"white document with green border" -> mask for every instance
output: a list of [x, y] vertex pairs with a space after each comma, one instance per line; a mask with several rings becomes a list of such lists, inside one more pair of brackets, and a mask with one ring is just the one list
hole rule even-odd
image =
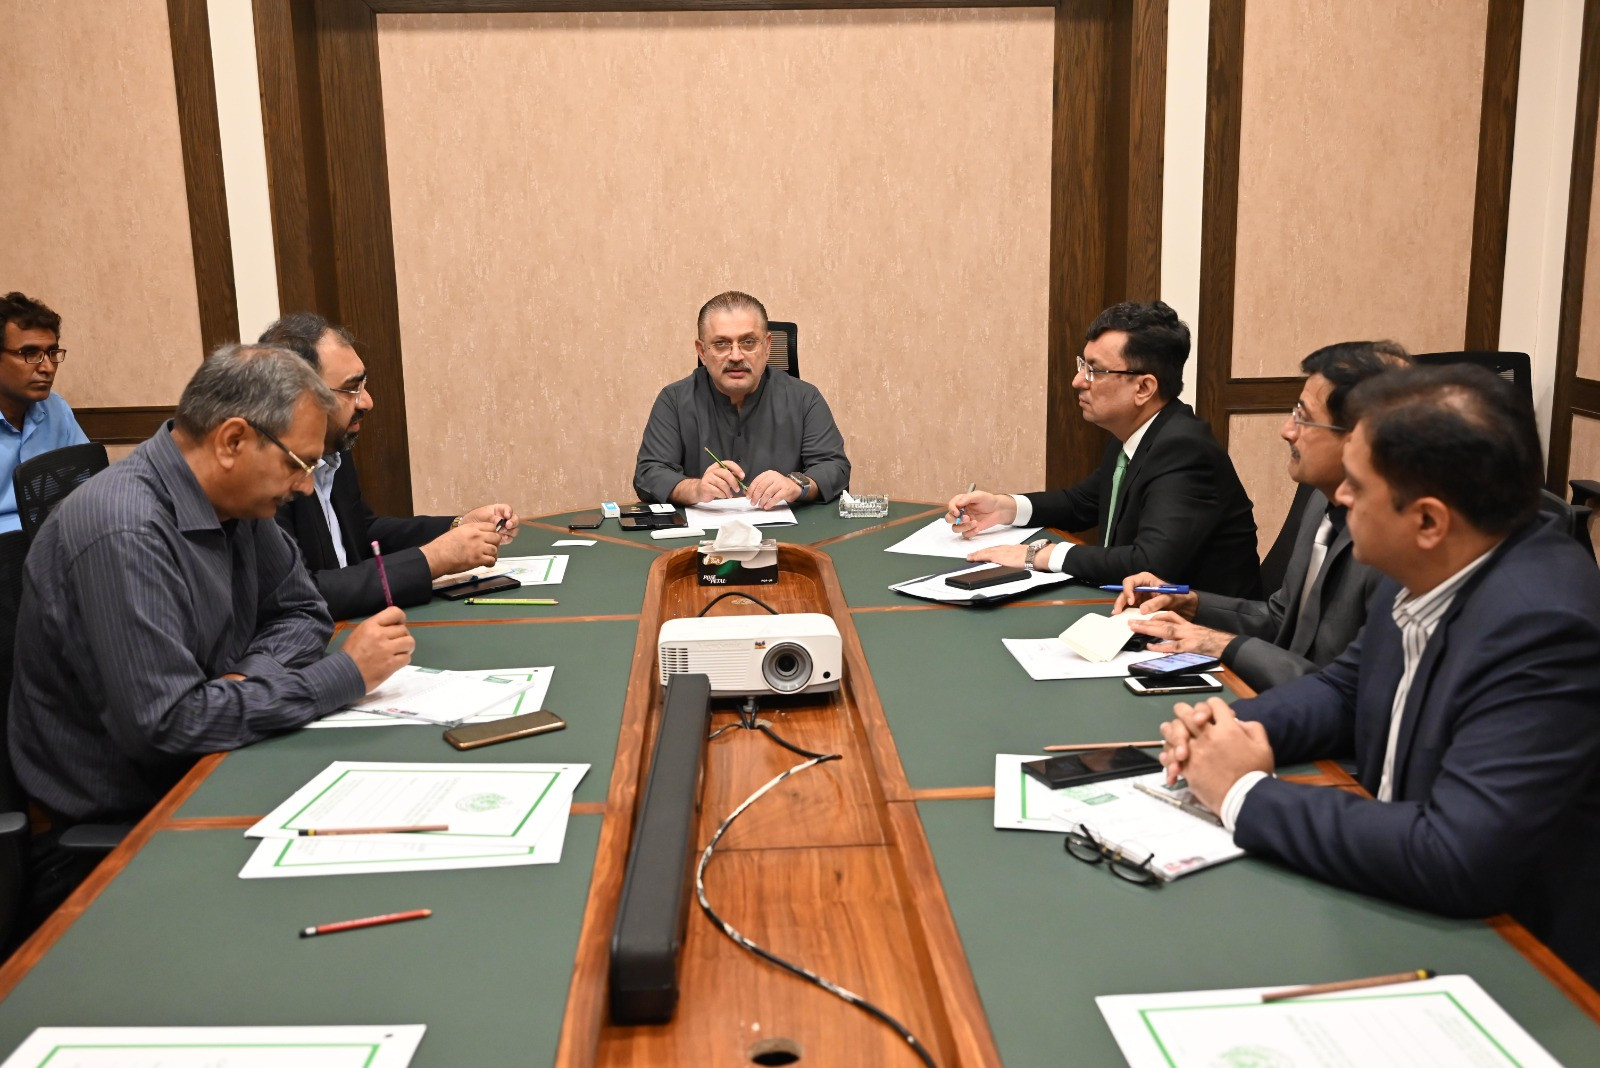
[[1262, 1004], [1259, 996], [1278, 987], [1096, 997], [1096, 1001], [1130, 1068], [1224, 1068], [1249, 1065], [1282, 1068], [1439, 1068], [1450, 1065], [1483, 1068], [1560, 1068], [1559, 1064], [1468, 975], [1448, 975], [1431, 979]]
[[151, 1068], [276, 1068], [289, 1063], [299, 1068], [403, 1068], [410, 1064], [426, 1029], [424, 1025], [209, 1027], [38, 1027], [3, 1063], [0, 1068]]
[[[486, 683], [504, 685], [507, 689], [498, 691], [500, 698], [497, 702], [460, 720], [464, 724], [494, 721], [543, 708], [553, 674], [553, 666], [459, 671], [441, 673]], [[305, 725], [305, 729], [408, 725], [437, 726], [442, 725], [432, 720], [389, 715], [379, 712], [347, 709], [336, 712]], [[446, 716], [453, 715], [453, 710], [446, 710]]]

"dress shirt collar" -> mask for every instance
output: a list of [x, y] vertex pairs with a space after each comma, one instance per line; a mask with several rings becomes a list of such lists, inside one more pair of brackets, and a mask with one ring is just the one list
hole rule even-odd
[[214, 507], [203, 491], [172, 435], [174, 421], [168, 420], [140, 450], [148, 450], [146, 456], [152, 470], [163, 485], [173, 505], [176, 525], [180, 531], [221, 530], [222, 525]]
[[1453, 601], [1457, 593], [1469, 577], [1484, 564], [1498, 545], [1476, 558], [1428, 592], [1420, 595], [1413, 595], [1404, 587], [1396, 594], [1392, 608], [1393, 619], [1403, 629], [1413, 626], [1421, 626], [1430, 634]]
[[31, 427], [36, 428], [44, 422], [47, 416], [46, 401], [30, 402], [23, 417], [24, 426], [20, 428], [11, 424], [8, 418], [0, 417], [0, 424], [6, 430], [15, 435], [23, 436], [27, 428]]
[[313, 479], [317, 491], [322, 497], [326, 498], [330, 492], [335, 477], [342, 463], [343, 451], [334, 451], [323, 456], [313, 468]]
[[1158, 411], [1137, 428], [1122, 444], [1122, 452], [1132, 461], [1143, 438], [1160, 413]]

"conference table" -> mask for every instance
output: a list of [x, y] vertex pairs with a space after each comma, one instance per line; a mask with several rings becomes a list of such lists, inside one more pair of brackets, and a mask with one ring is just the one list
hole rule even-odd
[[[547, 705], [567, 719], [567, 729], [463, 753], [446, 746], [437, 729], [417, 725], [298, 731], [228, 754], [207, 755], [0, 972], [0, 1055], [40, 1026], [426, 1024], [415, 1065], [917, 1065], [918, 1057], [887, 1025], [735, 946], [690, 903], [675, 1019], [664, 1025], [616, 1026], [606, 1014], [607, 946], [662, 697], [654, 650], [660, 620], [694, 612], [723, 590], [696, 586], [692, 545], [604, 527], [570, 535], [561, 514], [527, 522], [508, 553], [570, 555], [562, 584], [517, 592], [557, 598], [558, 606], [472, 606], [439, 600], [409, 611], [419, 666], [458, 669], [553, 665]], [[998, 607], [945, 607], [894, 594], [888, 585], [957, 564], [883, 550], [940, 513], [935, 505], [895, 502], [884, 520], [841, 519], [831, 505], [799, 509], [795, 526], [764, 528], [781, 543], [778, 585], [730, 588], [783, 609], [828, 611], [845, 642], [845, 683], [835, 695], [762, 701], [761, 717], [799, 747], [843, 755], [788, 778], [739, 817], [708, 866], [706, 893], [722, 917], [766, 947], [854, 991], [906, 1024], [940, 1065], [1122, 1064], [1094, 996], [1319, 982], [1417, 969], [1469, 974], [1561, 1062], [1593, 1063], [1600, 998], [1513, 922], [1449, 920], [1328, 886], [1250, 856], [1158, 887], [1137, 886], [1065, 854], [1060, 835], [993, 829], [994, 754], [1036, 752], [1045, 744], [1155, 738], [1171, 699], [1132, 696], [1116, 679], [1031, 682], [1000, 640], [1052, 636], [1086, 611], [1106, 611], [1107, 594], [1074, 583], [1044, 588]], [[238, 877], [255, 844], [240, 833], [333, 761], [585, 762], [560, 862], [554, 865], [242, 881]], [[696, 846], [752, 791], [801, 759], [756, 731], [727, 730], [708, 743]], [[309, 924], [428, 907], [431, 919], [323, 938], [296, 937]], [[1330, 789], [1354, 785], [1335, 765], [1290, 769]], [[760, 612], [739, 595], [711, 611]], [[551, 548], [566, 538], [594, 538], [595, 545]], [[738, 719], [719, 705], [716, 726]]]

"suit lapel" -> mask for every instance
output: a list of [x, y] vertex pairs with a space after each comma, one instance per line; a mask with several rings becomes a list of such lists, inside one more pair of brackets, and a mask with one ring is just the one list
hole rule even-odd
[[1102, 465], [1106, 503], [1100, 510], [1101, 527], [1104, 531], [1106, 516], [1110, 514], [1114, 515], [1113, 528], [1110, 539], [1102, 538], [1108, 544], [1116, 544], [1115, 529], [1125, 521], [1127, 514], [1126, 503], [1144, 460], [1149, 454], [1153, 442], [1178, 408], [1183, 407], [1182, 402], [1174, 401], [1164, 406], [1151, 420], [1124, 472], [1113, 513], [1108, 512], [1110, 493], [1113, 480], [1117, 452], [1123, 448], [1122, 442], [1115, 442], [1116, 450], [1108, 454]]

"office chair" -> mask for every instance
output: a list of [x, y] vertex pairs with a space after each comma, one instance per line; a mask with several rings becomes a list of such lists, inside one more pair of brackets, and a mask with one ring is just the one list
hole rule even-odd
[[[0, 954], [9, 949], [21, 915], [28, 902], [27, 849], [29, 825], [24, 798], [14, 778], [7, 748], [0, 744]], [[5, 717], [13, 671], [13, 653], [22, 581], [22, 568], [30, 537], [19, 530], [0, 533], [0, 737], [4, 737]]]
[[775, 371], [782, 370], [799, 379], [797, 347], [797, 324], [791, 322], [769, 321], [768, 325], [771, 336], [767, 364], [769, 370]]
[[1263, 558], [1261, 564], [1261, 580], [1267, 597], [1282, 587], [1289, 560], [1293, 552], [1294, 544], [1304, 516], [1308, 501], [1315, 490], [1306, 484], [1297, 484], [1293, 499], [1283, 524], [1273, 544]]
[[30, 541], [59, 502], [91, 476], [109, 466], [105, 445], [93, 442], [67, 447], [44, 453], [18, 465], [13, 476], [16, 500], [22, 528]]
[[1531, 401], [1532, 397], [1531, 376], [1531, 361], [1528, 353], [1487, 351], [1456, 351], [1412, 355], [1413, 362], [1420, 365], [1436, 365], [1456, 363], [1469, 363], [1481, 366], [1516, 386], [1523, 395]]

